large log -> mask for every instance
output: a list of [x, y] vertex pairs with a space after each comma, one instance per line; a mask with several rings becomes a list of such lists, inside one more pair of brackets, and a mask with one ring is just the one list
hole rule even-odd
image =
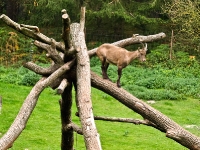
[[153, 127], [158, 129], [163, 132], [165, 132], [167, 137], [172, 139], [191, 150], [200, 150], [200, 138], [192, 134], [186, 130], [169, 118], [157, 110], [153, 108], [144, 102], [135, 97], [122, 88], [118, 88], [115, 84], [107, 80], [105, 80], [95, 74], [95, 73], [91, 72], [91, 82], [92, 86], [98, 89], [103, 91], [108, 94], [112, 96], [120, 102], [129, 108], [141, 115], [144, 119], [149, 121], [153, 126]]
[[[9, 26], [19, 32], [35, 40], [37, 40], [43, 42], [47, 44], [51, 44], [52, 43], [52, 39], [48, 37], [40, 32], [39, 31], [38, 27], [34, 26], [34, 27], [27, 25], [19, 24], [10, 19], [9, 17], [4, 14], [3, 13], [0, 17], [0, 19], [4, 22]], [[57, 49], [62, 52], [65, 52], [65, 48], [63, 44], [59, 42], [56, 42], [55, 44]]]
[[77, 84], [76, 82], [77, 87], [75, 87], [77, 100], [76, 99], [77, 104], [77, 108], [79, 112], [80, 119], [82, 127], [83, 136], [84, 136], [85, 145], [87, 150], [101, 150], [100, 138], [95, 125], [92, 106], [91, 95], [90, 66], [89, 55], [88, 57], [87, 49], [85, 41], [84, 27], [85, 21], [85, 7], [81, 7], [81, 16], [80, 23], [81, 24], [75, 23], [71, 25], [72, 43], [77, 52], [76, 56], [77, 62], [76, 74], [77, 78]]
[[[123, 47], [125, 47], [133, 44], [140, 43], [151, 42], [155, 41], [160, 40], [166, 37], [166, 34], [161, 32], [161, 33], [156, 34], [152, 35], [145, 36], [141, 35], [136, 35], [138, 36], [133, 35], [132, 37], [125, 39], [112, 43], [110, 43], [116, 46]], [[89, 56], [91, 57], [96, 55], [96, 52], [97, 48], [95, 48], [89, 51], [88, 52]]]
[[63, 74], [68, 70], [74, 65], [74, 61], [72, 61], [70, 62], [65, 64], [52, 74], [47, 78], [43, 78], [34, 86], [25, 100], [19, 112], [14, 121], [7, 132], [1, 137], [0, 142], [0, 150], [6, 150], [11, 147], [13, 143], [25, 128], [28, 120], [32, 112], [36, 105], [38, 99], [41, 92], [53, 82], [54, 82], [54, 80]]

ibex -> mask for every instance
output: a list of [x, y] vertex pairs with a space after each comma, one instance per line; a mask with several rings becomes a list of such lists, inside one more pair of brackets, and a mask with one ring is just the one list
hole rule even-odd
[[145, 43], [145, 47], [142, 43], [143, 47], [142, 49], [138, 48], [138, 50], [134, 51], [127, 51], [126, 49], [112, 45], [113, 44], [104, 44], [99, 47], [96, 52], [96, 53], [100, 60], [102, 65], [101, 67], [102, 71], [102, 75], [104, 79], [106, 79], [110, 80], [107, 74], [107, 70], [109, 66], [109, 63], [116, 65], [118, 68], [118, 75], [117, 86], [120, 87], [121, 87], [120, 82], [121, 75], [122, 73], [122, 69], [126, 67], [128, 65], [136, 58], [138, 58], [141, 62], [146, 61], [146, 59], [147, 43]]

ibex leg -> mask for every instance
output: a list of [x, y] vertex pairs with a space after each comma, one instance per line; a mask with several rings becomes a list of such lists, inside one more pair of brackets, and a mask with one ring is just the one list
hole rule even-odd
[[109, 66], [109, 63], [105, 62], [105, 66], [104, 64], [105, 70], [105, 75], [108, 80], [110, 81], [112, 80], [108, 77], [107, 70]]
[[106, 62], [106, 59], [104, 59], [102, 63], [102, 67], [101, 65], [103, 79], [107, 79], [110, 80], [107, 74], [107, 70], [109, 65], [110, 64]]
[[122, 68], [118, 68], [118, 75], [117, 86], [120, 87], [121, 87], [120, 80], [122, 73]]

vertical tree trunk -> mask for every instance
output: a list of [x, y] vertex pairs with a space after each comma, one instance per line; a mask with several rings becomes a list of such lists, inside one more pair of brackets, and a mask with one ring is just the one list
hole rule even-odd
[[90, 67], [89, 58], [85, 41], [84, 27], [85, 21], [85, 7], [81, 7], [81, 15], [80, 24], [74, 24], [70, 27], [75, 31], [73, 36], [73, 44], [78, 53], [77, 54], [77, 101], [77, 105], [81, 122], [83, 134], [85, 142], [86, 148], [88, 150], [102, 150], [100, 142], [99, 135], [97, 132], [96, 126], [94, 120], [93, 111], [92, 109], [91, 94]]
[[72, 83], [68, 83], [68, 86], [67, 86], [62, 94], [62, 99], [59, 101], [60, 105], [61, 117], [62, 129], [61, 127], [62, 132], [61, 145], [61, 150], [73, 150], [73, 144], [74, 140], [73, 135], [73, 129], [67, 127], [71, 122], [71, 114], [72, 98]]

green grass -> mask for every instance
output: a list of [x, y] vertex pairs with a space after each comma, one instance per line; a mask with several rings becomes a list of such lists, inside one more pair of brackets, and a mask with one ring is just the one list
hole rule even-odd
[[[60, 119], [60, 113], [58, 101], [60, 98], [54, 91], [48, 88], [42, 93], [36, 106], [29, 120], [25, 129], [15, 142], [11, 150], [22, 150], [26, 149], [31, 150], [60, 150], [60, 145], [61, 134], [60, 130], [61, 126]], [[100, 136], [102, 147], [105, 150], [164, 150], [162, 149], [169, 150], [185, 150], [187, 149], [170, 139], [166, 138], [165, 134], [153, 128], [141, 125], [136, 125], [125, 123], [117, 123], [101, 121], [96, 121], [96, 125]], [[152, 106], [166, 115], [182, 126], [194, 124], [200, 127], [200, 121], [199, 119], [200, 113], [199, 109], [200, 103], [199, 99], [187, 99], [185, 100], [178, 100], [174, 101], [164, 100], [158, 101], [154, 104]], [[2, 112], [0, 115], [0, 137], [6, 132], [12, 123], [22, 104], [31, 89], [30, 87], [1, 83], [0, 86], [0, 94], [3, 98], [3, 107]], [[94, 114], [100, 116], [121, 117], [141, 119], [141, 117], [111, 97], [98, 90], [92, 88], [92, 98]], [[85, 148], [82, 136], [74, 133], [74, 148], [80, 150], [85, 150]], [[75, 123], [80, 124], [79, 119], [74, 114], [76, 111], [76, 107], [73, 103], [73, 113], [72, 118]], [[200, 128], [187, 129], [199, 137], [200, 135]]]

